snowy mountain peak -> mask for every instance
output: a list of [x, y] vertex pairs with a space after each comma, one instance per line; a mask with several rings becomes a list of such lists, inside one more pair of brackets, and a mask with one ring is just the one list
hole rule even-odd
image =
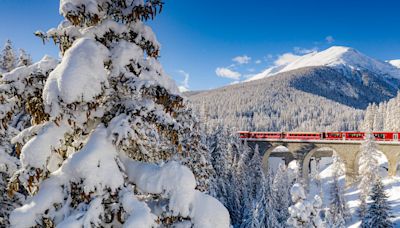
[[396, 59], [398, 60], [392, 60], [388, 61], [389, 63], [398, 68], [400, 68], [400, 59]]
[[259, 79], [275, 75], [279, 73], [285, 72], [306, 67], [325, 66], [347, 70], [361, 70], [370, 72], [389, 77], [400, 78], [400, 69], [389, 63], [377, 60], [366, 55], [350, 47], [338, 46], [333, 46], [325, 50], [318, 52], [313, 52], [299, 57], [293, 61], [283, 65], [276, 65], [267, 69], [259, 74], [252, 77], [247, 81]]

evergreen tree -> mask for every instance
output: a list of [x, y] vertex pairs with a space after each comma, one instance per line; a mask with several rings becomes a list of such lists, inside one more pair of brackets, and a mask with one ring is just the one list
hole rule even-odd
[[309, 218], [310, 212], [310, 206], [309, 202], [306, 201], [306, 195], [303, 187], [299, 183], [295, 183], [292, 187], [290, 191], [291, 197], [292, 197], [293, 205], [288, 208], [288, 209], [290, 216], [288, 219], [287, 224], [291, 227], [307, 227], [310, 223], [310, 216]]
[[388, 197], [385, 192], [383, 184], [380, 178], [377, 178], [373, 186], [370, 197], [371, 198], [371, 202], [368, 207], [366, 214], [362, 221], [361, 227], [370, 228], [368, 227], [385, 228], [393, 227], [393, 224], [390, 219], [390, 207], [388, 203]]
[[43, 104], [47, 119], [24, 131], [17, 138], [26, 140], [21, 141], [21, 169], [14, 174], [15, 186], [19, 181], [31, 197], [30, 202], [15, 210], [10, 217], [11, 224], [16, 227], [29, 227], [33, 226], [48, 227], [60, 226], [101, 227], [133, 227], [172, 226], [184, 223], [196, 226], [216, 226], [227, 227], [229, 223], [229, 214], [219, 202], [201, 192], [208, 189], [208, 176], [212, 173], [207, 149], [203, 144], [198, 122], [171, 80], [164, 72], [158, 61], [160, 47], [150, 27], [145, 25], [145, 21], [153, 18], [162, 10], [163, 2], [159, 0], [108, 0], [74, 1], [60, 0], [60, 11], [66, 20], [47, 33], [37, 33], [41, 38], [54, 40], [59, 46], [62, 57], [61, 63], [50, 73], [43, 91]]
[[272, 204], [271, 209], [275, 211], [275, 215], [277, 218], [278, 223], [284, 226], [286, 222], [290, 215], [288, 209], [291, 204], [290, 193], [290, 189], [292, 184], [289, 178], [286, 166], [284, 164], [280, 164], [273, 180], [272, 187], [272, 198], [271, 196]]
[[16, 59], [15, 54], [13, 49], [11, 40], [7, 40], [3, 49], [1, 57], [2, 57], [1, 66], [3, 72], [9, 72], [13, 70], [15, 68], [16, 64]]
[[17, 67], [26, 66], [28, 66], [32, 64], [32, 60], [29, 54], [28, 55], [24, 49], [20, 49], [19, 51], [19, 55], [17, 63]]
[[12, 194], [14, 190], [18, 191], [18, 185], [10, 185], [7, 192], [7, 184], [12, 175], [20, 166], [20, 162], [17, 158], [21, 152], [21, 147], [19, 143], [15, 146], [11, 144], [13, 138], [24, 129], [29, 127], [33, 124], [39, 124], [48, 119], [48, 115], [44, 113], [41, 96], [45, 81], [50, 71], [54, 69], [58, 62], [46, 55], [42, 60], [28, 67], [21, 67], [9, 73], [4, 74], [0, 81], [0, 177], [0, 205], [3, 205], [0, 209], [0, 217], [3, 218], [0, 226], [8, 226], [8, 218], [11, 211], [22, 204], [26, 195], [24, 191]]
[[366, 211], [367, 207], [367, 199], [369, 194], [372, 187], [372, 183], [374, 183], [377, 177], [378, 173], [378, 167], [379, 167], [377, 159], [379, 155], [378, 153], [376, 144], [374, 140], [374, 136], [371, 134], [367, 134], [364, 142], [362, 143], [361, 148], [360, 155], [358, 163], [359, 165], [359, 170], [360, 182], [358, 186], [360, 193], [360, 199], [361, 203], [359, 209], [359, 215], [361, 219], [365, 216]]
[[269, 175], [265, 175], [263, 171], [262, 158], [259, 153], [258, 146], [256, 146], [253, 156], [249, 164], [248, 169], [249, 182], [243, 187], [248, 189], [248, 201], [244, 217], [244, 221], [241, 225], [241, 227], [268, 227], [272, 228], [279, 227], [282, 225], [278, 221], [273, 209], [271, 185], [272, 185], [272, 179]]
[[329, 209], [327, 216], [327, 222], [330, 227], [345, 227], [346, 221], [350, 216], [344, 195], [344, 191], [342, 187], [339, 182], [339, 177], [344, 174], [343, 169], [343, 164], [336, 152], [334, 152], [333, 157], [332, 172], [333, 179], [330, 190], [331, 198]]
[[299, 183], [295, 183], [292, 187], [290, 192], [292, 197], [293, 205], [289, 207], [289, 212], [290, 216], [287, 221], [287, 224], [291, 227], [299, 228], [302, 227], [314, 227], [318, 228], [325, 227], [325, 225], [320, 216], [321, 206], [322, 208], [322, 200], [317, 194], [314, 198], [312, 202], [308, 201], [303, 187]]
[[337, 177], [334, 177], [331, 187], [330, 194], [331, 192], [331, 198], [330, 205], [328, 213], [328, 223], [330, 227], [345, 227], [345, 224], [348, 217], [349, 217], [348, 210], [345, 199], [344, 198], [343, 189], [340, 185]]

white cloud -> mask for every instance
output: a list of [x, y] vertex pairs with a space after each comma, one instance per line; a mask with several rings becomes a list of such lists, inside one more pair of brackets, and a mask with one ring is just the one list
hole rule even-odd
[[278, 66], [285, 65], [295, 61], [296, 60], [301, 57], [301, 56], [293, 54], [294, 53], [285, 53], [281, 55], [280, 55], [277, 60], [275, 60], [274, 64]]
[[262, 61], [259, 59], [255, 61], [255, 64], [260, 64]]
[[180, 82], [178, 87], [180, 92], [185, 92], [189, 91], [189, 83], [190, 75], [186, 72], [183, 70], [178, 70], [178, 71], [184, 78], [184, 80]]
[[240, 65], [244, 64], [248, 64], [250, 61], [251, 59], [252, 58], [246, 55], [242, 55], [244, 56], [238, 56], [233, 58], [232, 61], [233, 61]]
[[329, 43], [329, 44], [334, 42], [336, 40], [332, 37], [334, 36], [327, 36], [325, 39], [326, 42]]
[[236, 80], [240, 80], [239, 79], [241, 75], [240, 73], [227, 68], [222, 67], [218, 67], [215, 72], [219, 77], [223, 77]]
[[316, 47], [312, 47], [314, 48], [309, 49], [298, 47], [294, 47], [293, 49], [296, 54], [300, 54], [302, 55], [311, 53], [319, 51], [318, 50], [318, 48]]

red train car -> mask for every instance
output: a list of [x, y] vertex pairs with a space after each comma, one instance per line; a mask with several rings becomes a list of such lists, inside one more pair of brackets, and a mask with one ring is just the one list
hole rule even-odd
[[396, 132], [373, 132], [373, 134], [375, 138], [376, 141], [397, 141], [398, 139], [398, 133]]
[[342, 132], [327, 132], [323, 133], [323, 139], [328, 140], [341, 140], [345, 139], [345, 134]]
[[363, 132], [344, 132], [345, 136], [345, 140], [364, 140], [365, 136], [365, 133]]
[[282, 132], [249, 132], [248, 135], [249, 138], [262, 139], [281, 139], [283, 135]]
[[287, 139], [292, 139], [309, 140], [317, 140], [322, 139], [322, 133], [316, 132], [288, 132], [284, 134], [286, 140]]
[[[242, 131], [238, 131], [239, 138], [246, 139], [278, 139], [301, 140], [348, 140], [361, 141], [365, 139], [365, 132], [326, 132], [320, 133], [322, 132], [258, 132]], [[372, 133], [374, 136], [376, 141], [399, 141], [399, 132], [374, 132]]]
[[240, 138], [250, 138], [250, 132], [248, 131], [238, 131], [239, 137]]
[[275, 139], [279, 139], [283, 138], [283, 133], [281, 132], [263, 132], [263, 136], [264, 138]]

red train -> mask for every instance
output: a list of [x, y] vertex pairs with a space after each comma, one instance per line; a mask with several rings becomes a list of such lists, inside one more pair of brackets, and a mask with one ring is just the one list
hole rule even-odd
[[[258, 132], [242, 131], [238, 132], [240, 138], [247, 139], [282, 139], [305, 140], [364, 140], [365, 136], [365, 132], [304, 132]], [[398, 141], [399, 137], [399, 132], [373, 132], [376, 141]]]

